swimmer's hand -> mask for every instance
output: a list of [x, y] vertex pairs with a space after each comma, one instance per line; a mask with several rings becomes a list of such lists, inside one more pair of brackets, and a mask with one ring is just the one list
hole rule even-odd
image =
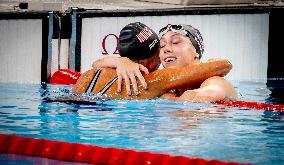
[[131, 95], [131, 91], [130, 87], [132, 84], [134, 95], [138, 95], [138, 87], [136, 79], [136, 77], [138, 78], [142, 85], [145, 90], [148, 88], [144, 78], [141, 72], [141, 71], [145, 73], [145, 74], [149, 74], [149, 72], [147, 68], [140, 64], [136, 63], [132, 61], [126, 57], [120, 57], [117, 61], [116, 69], [118, 77], [118, 83], [117, 92], [121, 92], [122, 79], [126, 80], [125, 81], [127, 93], [129, 95]]
[[125, 81], [127, 92], [128, 95], [132, 95], [131, 94], [130, 84], [132, 84], [133, 91], [135, 95], [138, 95], [138, 90], [136, 78], [137, 77], [145, 90], [148, 88], [144, 78], [141, 73], [141, 71], [145, 73], [145, 74], [149, 74], [148, 69], [142, 65], [136, 63], [132, 61], [126, 57], [122, 57], [118, 55], [109, 55], [104, 57], [93, 62], [92, 66], [96, 71], [97, 69], [105, 67], [116, 68], [118, 77], [118, 83], [117, 92], [121, 92], [122, 79], [125, 79]]

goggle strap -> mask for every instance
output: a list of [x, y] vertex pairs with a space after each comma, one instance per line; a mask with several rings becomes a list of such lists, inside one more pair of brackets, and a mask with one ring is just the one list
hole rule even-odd
[[198, 57], [201, 57], [201, 52], [200, 47], [197, 42], [193, 35], [189, 32], [187, 32], [187, 36], [188, 36], [192, 44], [195, 48], [197, 52], [200, 56]]

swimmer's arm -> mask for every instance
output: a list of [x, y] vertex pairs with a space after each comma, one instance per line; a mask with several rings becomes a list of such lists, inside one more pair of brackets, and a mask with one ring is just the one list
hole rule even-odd
[[101, 56], [103, 57], [93, 62], [92, 67], [96, 70], [97, 70], [104, 67], [116, 68], [117, 66], [117, 60], [122, 56], [118, 55], [108, 55], [104, 56]]
[[173, 99], [178, 100], [188, 101], [199, 102], [212, 102], [220, 100], [229, 99], [235, 100], [237, 97], [237, 93], [232, 84], [223, 78], [221, 77], [215, 76], [210, 78], [209, 78], [202, 83], [200, 87], [200, 88], [192, 90], [188, 90], [183, 93], [180, 97], [173, 98]]
[[127, 93], [129, 95], [131, 95], [131, 87], [130, 87], [132, 84], [133, 91], [135, 95], [138, 95], [138, 88], [136, 78], [137, 77], [141, 83], [144, 89], [148, 88], [144, 78], [141, 72], [141, 71], [145, 73], [145, 74], [149, 74], [148, 69], [142, 65], [134, 62], [130, 60], [130, 59], [126, 57], [122, 57], [118, 55], [110, 55], [108, 56], [100, 59], [96, 61], [92, 65], [94, 69], [96, 69], [104, 67], [116, 68], [116, 70], [118, 78], [117, 82], [118, 86], [117, 88], [117, 92], [121, 92], [122, 79], [126, 80], [125, 81]]
[[160, 96], [160, 98], [161, 98], [173, 100], [177, 100], [178, 96], [177, 98], [176, 94], [172, 93], [166, 93]]

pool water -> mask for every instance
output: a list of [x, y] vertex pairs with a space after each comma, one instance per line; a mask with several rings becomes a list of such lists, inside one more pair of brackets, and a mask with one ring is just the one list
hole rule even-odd
[[[114, 147], [178, 155], [208, 159], [216, 159], [224, 161], [232, 161], [242, 163], [265, 164], [281, 164], [284, 160], [284, 113], [267, 111], [244, 108], [230, 107], [207, 103], [196, 103], [177, 101], [172, 101], [164, 99], [140, 100], [104, 100], [92, 98], [87, 102], [71, 102], [73, 101], [60, 99], [68, 94], [72, 86], [28, 84], [0, 84], [0, 134], [13, 134], [30, 137], [70, 142], [76, 142], [97, 145], [105, 147]], [[233, 82], [239, 93], [239, 100], [262, 102], [266, 102], [270, 96], [270, 92], [264, 83], [248, 82]], [[13, 158], [7, 161], [13, 162]]]

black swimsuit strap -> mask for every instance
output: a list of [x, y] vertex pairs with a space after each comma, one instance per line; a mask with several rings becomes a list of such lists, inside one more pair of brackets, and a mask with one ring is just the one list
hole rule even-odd
[[117, 76], [108, 83], [107, 84], [98, 94], [98, 96], [102, 96], [111, 86], [118, 78]]
[[98, 70], [97, 70], [92, 80], [91, 79], [91, 83], [90, 83], [88, 88], [87, 89], [85, 93], [89, 95], [92, 91], [96, 84], [98, 78], [102, 70], [102, 68]]

